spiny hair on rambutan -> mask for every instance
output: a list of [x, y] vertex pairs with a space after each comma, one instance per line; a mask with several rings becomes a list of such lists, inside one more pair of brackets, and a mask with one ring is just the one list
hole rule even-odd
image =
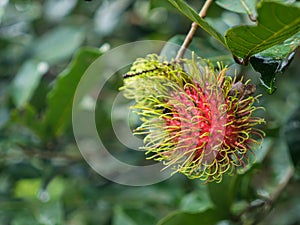
[[198, 59], [183, 59], [179, 62], [173, 61], [169, 62], [157, 55], [152, 54], [144, 58], [137, 59], [133, 64], [130, 70], [124, 77], [124, 85], [120, 88], [126, 98], [136, 100], [132, 110], [140, 116], [142, 124], [133, 131], [135, 135], [144, 135], [144, 144], [143, 148], [150, 159], [163, 162], [166, 168], [171, 167], [175, 172], [179, 172], [192, 179], [197, 178], [208, 182], [213, 181], [220, 182], [224, 173], [232, 174], [240, 168], [244, 168], [249, 162], [250, 154], [254, 155], [253, 149], [260, 145], [265, 133], [255, 126], [264, 123], [264, 119], [255, 116], [254, 112], [263, 107], [256, 107], [254, 103], [258, 101], [259, 96], [253, 96], [255, 85], [250, 84], [249, 81], [243, 82], [243, 78], [239, 80], [235, 77], [226, 76], [226, 68], [219, 66], [218, 71], [210, 64]]

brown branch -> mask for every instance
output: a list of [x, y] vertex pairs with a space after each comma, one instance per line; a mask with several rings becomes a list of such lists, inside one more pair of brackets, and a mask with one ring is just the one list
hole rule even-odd
[[[186, 50], [192, 41], [193, 38], [197, 30], [198, 26], [199, 25], [195, 22], [193, 22], [189, 31], [186, 37], [177, 54], [176, 59], [176, 60], [180, 60], [184, 55]], [[209, 8], [213, 1], [214, 0], [207, 0], [200, 11], [199, 15], [201, 18], [205, 18], [206, 15]]]
[[267, 198], [262, 197], [259, 199], [257, 199], [250, 203], [250, 205], [243, 210], [235, 219], [235, 221], [239, 222], [243, 222], [243, 218], [245, 215], [247, 220], [247, 214], [251, 215], [251, 212], [255, 212], [255, 209], [257, 214], [255, 216], [255, 223], [252, 224], [256, 224], [262, 220], [270, 211], [275, 202], [277, 201], [279, 197], [282, 192], [286, 187], [293, 176], [294, 174], [294, 168], [290, 167], [284, 176], [281, 181], [271, 195]]
[[294, 173], [294, 168], [292, 167], [290, 167], [279, 184], [276, 188], [274, 192], [272, 194], [270, 198], [270, 202], [272, 203], [276, 202], [276, 201], [282, 192], [289, 182], [292, 177], [293, 177]]

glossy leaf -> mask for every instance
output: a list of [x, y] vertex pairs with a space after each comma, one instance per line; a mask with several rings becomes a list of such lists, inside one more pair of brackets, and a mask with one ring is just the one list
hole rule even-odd
[[208, 33], [215, 38], [221, 43], [225, 46], [226, 46], [224, 38], [222, 34], [221, 34], [215, 29], [206, 21], [199, 16], [197, 12], [188, 5], [185, 1], [181, 0], [167, 0], [171, 3], [181, 12], [187, 17], [191, 20], [195, 22], [203, 29]]
[[23, 107], [31, 98], [40, 81], [41, 77], [46, 73], [48, 69], [48, 65], [46, 63], [32, 60], [25, 62], [14, 79], [11, 85], [11, 91], [12, 99], [15, 105], [19, 108]]
[[77, 52], [69, 66], [59, 75], [53, 88], [48, 95], [47, 103], [48, 106], [46, 111], [44, 120], [45, 134], [51, 134], [56, 136], [61, 134], [64, 130], [71, 122], [71, 113], [74, 94], [78, 83], [85, 71], [93, 61], [101, 55], [101, 53], [98, 49], [94, 48], [82, 48]]
[[158, 222], [157, 225], [193, 225], [197, 224], [206, 225], [214, 225], [223, 218], [217, 213], [219, 212], [214, 209], [209, 209], [205, 211], [200, 213], [188, 213], [180, 211], [175, 211], [163, 219]]
[[232, 28], [227, 31], [225, 35], [226, 42], [228, 47], [232, 53], [234, 55], [242, 58], [244, 62], [247, 62], [250, 57], [255, 54], [282, 42], [298, 32], [299, 32], [300, 28], [300, 8], [292, 5], [286, 5], [278, 3], [272, 2], [268, 2], [262, 1], [258, 6], [257, 11], [258, 15], [257, 22], [258, 22], [257, 26], [240, 26]]
[[262, 85], [263, 85], [268, 93], [271, 94], [276, 90], [275, 83], [275, 77], [277, 69], [279, 66], [280, 62], [263, 58], [264, 57], [252, 57], [250, 60], [251, 64], [256, 71], [260, 72], [261, 76], [260, 80]]
[[255, 11], [257, 0], [234, 0], [236, 1], [230, 0], [216, 0], [216, 4], [226, 9], [227, 10], [239, 13], [248, 13], [246, 14], [251, 15], [255, 14]]
[[48, 32], [41, 37], [34, 43], [33, 56], [36, 59], [40, 60], [45, 61], [51, 64], [54, 64], [71, 56], [74, 52], [82, 43], [84, 39], [85, 35], [85, 29], [78, 27], [64, 26], [66, 27], [59, 27], [52, 30]]
[[[286, 40], [282, 43], [274, 46], [255, 55], [253, 57], [258, 56], [266, 58], [271, 58], [274, 60], [279, 60], [284, 61], [290, 54], [292, 52], [296, 50], [300, 44], [300, 32]], [[283, 63], [283, 64], [279, 69], [278, 67], [279, 72], [281, 72], [286, 68], [286, 64], [288, 63]]]
[[275, 83], [276, 74], [281, 73], [288, 67], [293, 58], [295, 54], [295, 50], [296, 50], [300, 43], [300, 33], [299, 33], [290, 38], [279, 45], [274, 46], [264, 51], [257, 54], [250, 58], [250, 62], [253, 67], [257, 72], [261, 73], [261, 82], [266, 89], [268, 93], [272, 94], [276, 90]]

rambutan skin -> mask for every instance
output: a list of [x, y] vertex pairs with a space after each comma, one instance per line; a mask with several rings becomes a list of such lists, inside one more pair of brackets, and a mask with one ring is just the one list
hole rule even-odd
[[225, 75], [226, 68], [220, 68], [216, 72], [212, 65], [207, 64], [200, 60], [183, 60], [179, 63], [165, 61], [159, 56], [152, 54], [143, 59], [138, 59], [124, 78], [124, 85], [121, 89], [125, 97], [135, 100], [134, 112], [140, 115], [142, 123], [133, 133], [137, 135], [145, 135], [143, 149], [147, 151], [148, 158], [163, 162], [166, 167], [172, 167], [175, 172], [180, 172], [191, 178], [198, 178], [208, 182], [213, 181], [220, 182], [224, 173], [232, 174], [239, 168], [245, 167], [249, 162], [249, 155], [253, 153], [253, 149], [262, 143], [264, 133], [255, 126], [264, 123], [264, 118], [254, 117], [254, 112], [261, 108], [254, 105], [259, 96], [252, 96], [255, 86], [230, 77]]

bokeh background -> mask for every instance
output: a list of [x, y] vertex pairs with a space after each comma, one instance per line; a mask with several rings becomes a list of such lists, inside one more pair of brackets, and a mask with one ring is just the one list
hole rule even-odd
[[[290, 178], [291, 172], [300, 159], [300, 62], [300, 55], [298, 50], [291, 64], [283, 74], [277, 74], [276, 83], [278, 89], [270, 96], [259, 83], [259, 75], [249, 66], [241, 66], [234, 64], [230, 54], [203, 31], [199, 29], [192, 47], [198, 54], [213, 61], [222, 60], [230, 64], [230, 72], [237, 71], [257, 84], [258, 92], [262, 94], [259, 104], [266, 108], [260, 114], [268, 121], [263, 128], [266, 133], [265, 143], [257, 152], [257, 162], [243, 174], [225, 178], [221, 184], [204, 184], [198, 180], [190, 180], [183, 176], [176, 174], [169, 179], [157, 184], [141, 187], [124, 186], [108, 181], [92, 170], [80, 154], [73, 136], [71, 122], [71, 107], [63, 103], [71, 99], [79, 78], [93, 61], [105, 51], [123, 44], [139, 40], [160, 40], [180, 43], [192, 23], [164, 0], [94, 0], [90, 1], [74, 0], [0, 0], [0, 225], [57, 225], [61, 224], [72, 225], [151, 225], [159, 223], [163, 225], [188, 224], [194, 225], [211, 224], [264, 224], [293, 225], [300, 224], [300, 185], [296, 167], [294, 176]], [[108, 82], [102, 97], [97, 103], [97, 119], [99, 134], [116, 157], [128, 162], [148, 165], [143, 152], [131, 151], [122, 145], [115, 136], [112, 128], [110, 114], [112, 103], [122, 83], [121, 73]], [[215, 4], [209, 10], [208, 20], [224, 32], [229, 27], [247, 21], [246, 16], [226, 11]], [[196, 10], [201, 7], [204, 1], [188, 1]], [[174, 49], [164, 48], [164, 55], [174, 56]], [[270, 196], [276, 197], [274, 202], [268, 202]], [[124, 115], [120, 109], [120, 119]], [[112, 174], [117, 171], [111, 168]]]

